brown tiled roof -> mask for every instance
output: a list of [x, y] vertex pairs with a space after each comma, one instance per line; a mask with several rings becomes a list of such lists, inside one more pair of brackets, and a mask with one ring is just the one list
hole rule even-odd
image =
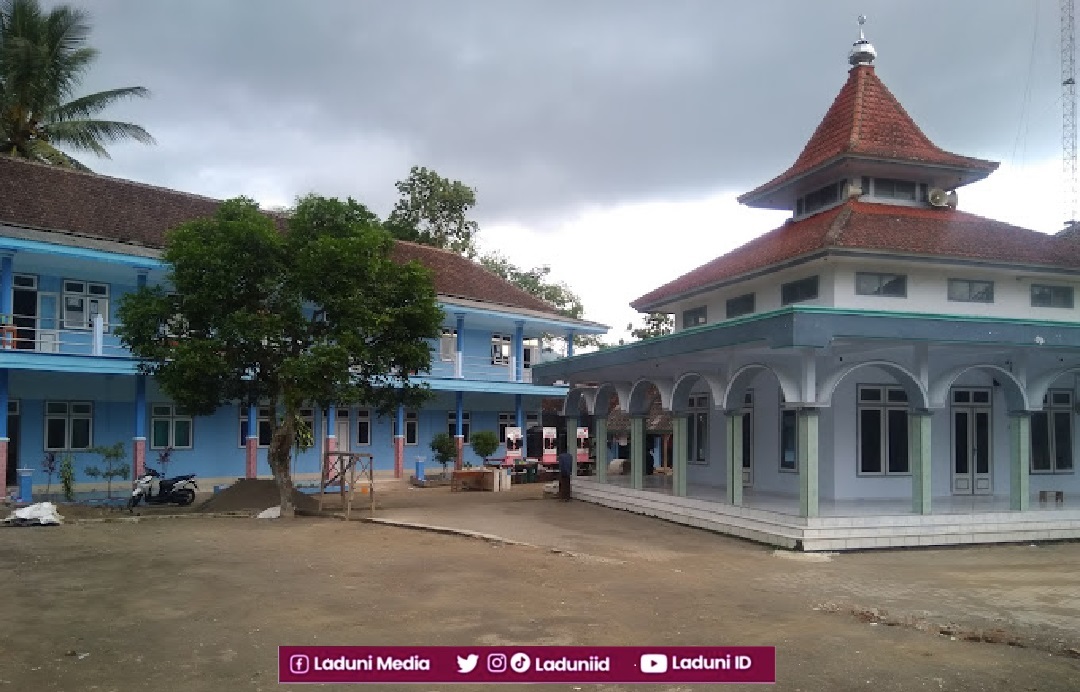
[[[167, 231], [189, 220], [213, 215], [222, 201], [131, 181], [0, 156], [0, 223], [155, 248], [163, 247]], [[554, 307], [495, 275], [476, 263], [449, 251], [398, 241], [393, 253], [395, 261], [417, 260], [432, 270], [435, 289], [441, 295], [481, 301], [558, 316]]]
[[440, 295], [482, 300], [503, 305], [548, 313], [555, 315], [556, 311], [551, 305], [503, 279], [477, 263], [451, 251], [409, 242], [398, 241], [393, 251], [393, 258], [399, 262], [417, 261], [432, 270], [435, 288]]
[[903, 107], [877, 76], [872, 65], [859, 65], [850, 70], [848, 79], [794, 164], [786, 171], [772, 180], [739, 197], [740, 202], [745, 202], [777, 188], [789, 181], [844, 156], [856, 156], [937, 165], [989, 173], [997, 168], [998, 163], [958, 155], [943, 150], [933, 144], [915, 123]]
[[917, 208], [849, 200], [839, 206], [816, 215], [781, 226], [635, 300], [631, 305], [637, 310], [647, 310], [691, 292], [709, 287], [745, 274], [819, 251], [850, 249], [958, 259], [969, 259], [1080, 270], [1080, 242], [1065, 236], [1049, 235], [948, 208]]

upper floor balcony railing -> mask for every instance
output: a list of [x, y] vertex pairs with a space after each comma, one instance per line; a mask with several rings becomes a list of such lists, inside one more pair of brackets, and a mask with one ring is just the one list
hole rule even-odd
[[[131, 357], [130, 351], [123, 346], [118, 336], [112, 331], [117, 323], [106, 323], [101, 315], [92, 316], [87, 327], [70, 327], [59, 319], [17, 314], [6, 316], [0, 315], [0, 351], [17, 351], [33, 353], [123, 358]], [[467, 355], [454, 351], [447, 360], [438, 349], [433, 349], [429, 377], [443, 379], [461, 379], [487, 381], [531, 383], [532, 373], [527, 361], [519, 374], [516, 357], [494, 358], [490, 355]]]
[[29, 315], [0, 315], [0, 350], [10, 350], [53, 354], [112, 357], [131, 357], [129, 350], [122, 345], [119, 338], [111, 332], [112, 325], [106, 324], [102, 315], [93, 315], [85, 327], [68, 327], [58, 319]]
[[493, 358], [489, 355], [478, 356], [466, 355], [461, 352], [453, 352], [450, 359], [445, 359], [438, 349], [434, 349], [432, 355], [430, 377], [444, 379], [460, 379], [507, 382], [532, 382], [531, 371], [527, 364], [521, 370], [520, 378], [517, 372], [517, 361], [513, 356], [503, 359]]

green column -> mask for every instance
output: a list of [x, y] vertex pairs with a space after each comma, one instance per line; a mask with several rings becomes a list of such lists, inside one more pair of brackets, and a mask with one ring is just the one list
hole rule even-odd
[[931, 431], [931, 414], [923, 412], [909, 414], [909, 451], [911, 463], [913, 512], [917, 514], [930, 514], [932, 499], [932, 454]]
[[673, 433], [672, 447], [673, 451], [673, 491], [676, 496], [685, 497], [687, 493], [687, 443], [688, 421], [686, 415], [672, 415]]
[[608, 464], [607, 427], [607, 418], [595, 418], [596, 436], [595, 442], [596, 456], [596, 481], [599, 483], [605, 483]]
[[1025, 414], [1011, 416], [1011, 463], [1010, 486], [1010, 508], [1015, 511], [1023, 511], [1029, 509], [1030, 500], [1029, 481], [1029, 476], [1031, 457], [1030, 416]]
[[798, 448], [800, 495], [800, 517], [816, 517], [819, 513], [819, 496], [818, 459], [819, 455], [818, 434], [818, 411], [814, 409], [803, 409], [798, 412], [797, 418], [798, 426]]
[[742, 423], [744, 412], [729, 413], [726, 417], [727, 452], [726, 456], [727, 470], [727, 501], [732, 505], [742, 505], [743, 499], [742, 458], [743, 454], [742, 443]]
[[567, 416], [565, 421], [566, 429], [566, 442], [567, 452], [571, 454], [573, 460], [572, 465], [572, 476], [576, 478], [578, 474], [577, 451], [577, 441], [576, 437], [578, 424], [576, 417]]
[[644, 433], [645, 421], [644, 417], [632, 417], [630, 423], [631, 488], [640, 490], [643, 486], [643, 477], [645, 446], [645, 437]]

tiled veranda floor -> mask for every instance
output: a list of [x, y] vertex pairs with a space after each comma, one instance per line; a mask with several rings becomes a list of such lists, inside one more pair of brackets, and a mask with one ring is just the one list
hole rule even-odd
[[598, 483], [594, 477], [575, 478], [573, 495], [581, 500], [782, 547], [814, 551], [1080, 539], [1080, 502], [1069, 496], [1064, 504], [1040, 503], [1034, 494], [1029, 511], [1010, 511], [1008, 497], [934, 497], [931, 514], [915, 514], [908, 499], [821, 501], [817, 518], [798, 517], [798, 497], [746, 489], [742, 506], [726, 504], [724, 487], [689, 486], [687, 498], [673, 495], [670, 479], [662, 476], [646, 477], [644, 489], [632, 490], [627, 476], [610, 476], [605, 483]]

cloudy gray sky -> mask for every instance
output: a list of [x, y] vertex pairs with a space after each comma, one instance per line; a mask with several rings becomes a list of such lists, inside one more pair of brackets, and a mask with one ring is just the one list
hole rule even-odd
[[[482, 246], [503, 251], [521, 264], [548, 263], [584, 297], [589, 317], [621, 329], [633, 314], [625, 305], [639, 295], [784, 220], [782, 214], [740, 211], [731, 199], [789, 166], [845, 80], [847, 51], [858, 33], [855, 17], [868, 14], [867, 36], [878, 49], [877, 72], [932, 139], [945, 149], [1004, 162], [999, 179], [1030, 180], [1038, 169], [1052, 187], [1042, 213], [1002, 206], [1002, 187], [961, 197], [961, 208], [1049, 231], [1062, 219], [1060, 192], [1061, 121], [1058, 3], [1051, 0], [764, 1], [694, 0], [204, 0], [69, 0], [93, 14], [92, 42], [102, 53], [84, 86], [87, 90], [139, 84], [152, 89], [152, 99], [120, 105], [108, 115], [144, 124], [159, 144], [114, 146], [111, 161], [86, 161], [100, 172], [218, 197], [248, 194], [267, 204], [286, 204], [306, 192], [356, 197], [384, 215], [395, 200], [394, 184], [415, 163], [476, 187]], [[556, 249], [575, 242], [590, 261], [568, 262]]]

